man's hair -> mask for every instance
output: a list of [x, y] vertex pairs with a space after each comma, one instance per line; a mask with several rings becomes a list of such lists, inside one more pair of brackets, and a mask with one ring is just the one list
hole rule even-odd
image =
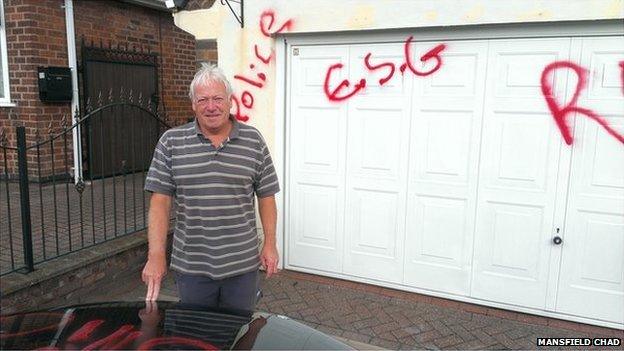
[[195, 89], [200, 86], [206, 84], [210, 82], [220, 82], [224, 84], [228, 100], [233, 93], [232, 88], [230, 83], [221, 69], [215, 65], [205, 63], [201, 63], [201, 67], [196, 73], [190, 85], [189, 94], [190, 99], [193, 100], [195, 96]]

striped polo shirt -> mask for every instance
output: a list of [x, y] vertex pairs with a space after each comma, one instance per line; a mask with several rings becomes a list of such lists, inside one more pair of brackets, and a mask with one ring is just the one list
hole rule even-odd
[[157, 144], [152, 162], [146, 178], [145, 190], [174, 197], [176, 223], [174, 229], [171, 269], [179, 273], [206, 276], [212, 279], [222, 279], [256, 270], [260, 266], [255, 214], [255, 195], [261, 198], [273, 195], [279, 191], [279, 184], [269, 151], [260, 133], [254, 127], [239, 123], [231, 116], [233, 124], [229, 137], [220, 145], [216, 147], [202, 134], [196, 121], [165, 131]]

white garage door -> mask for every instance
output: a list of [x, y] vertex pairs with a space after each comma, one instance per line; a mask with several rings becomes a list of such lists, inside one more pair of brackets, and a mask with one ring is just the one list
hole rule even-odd
[[[624, 53], [624, 37], [466, 40], [446, 41], [439, 70], [425, 77], [412, 74], [409, 68], [400, 71], [405, 60], [403, 42], [329, 45], [291, 45], [289, 57], [287, 132], [288, 180], [286, 246], [287, 268], [328, 274], [427, 290], [480, 301], [500, 303], [624, 324], [624, 143], [616, 138], [624, 133]], [[552, 87], [555, 103], [562, 108], [569, 103], [595, 112], [616, 135], [586, 116], [589, 111], [573, 112], [566, 117], [573, 131], [573, 145], [566, 145], [544, 98], [543, 87]], [[359, 79], [365, 77], [367, 87], [340, 101], [330, 101], [323, 88], [328, 68], [337, 63], [344, 65], [332, 71], [328, 92], [334, 91], [345, 78], [350, 82], [336, 93], [342, 97], [354, 90]], [[569, 67], [556, 68], [540, 82], [542, 72], [552, 62], [572, 62], [587, 70], [587, 84], [578, 81], [578, 73]], [[420, 56], [441, 42], [414, 42], [410, 47], [418, 64]], [[436, 65], [432, 58], [416, 68], [420, 73]], [[390, 72], [390, 62], [396, 70], [389, 81], [379, 84]], [[386, 66], [370, 70], [364, 63], [369, 52], [369, 64]], [[555, 245], [555, 236], [563, 240]]]

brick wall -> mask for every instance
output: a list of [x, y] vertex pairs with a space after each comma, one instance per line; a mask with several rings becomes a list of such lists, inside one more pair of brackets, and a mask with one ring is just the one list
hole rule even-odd
[[198, 67], [203, 62], [214, 64], [216, 64], [218, 61], [217, 43], [216, 40], [197, 40], [196, 45], [196, 57]]
[[[64, 115], [69, 122], [71, 116], [70, 103], [42, 103], [38, 98], [37, 66], [68, 66], [66, 39], [64, 0], [4, 0], [11, 98], [17, 107], [0, 107], [0, 125], [4, 130], [9, 145], [15, 146], [14, 128], [19, 125], [25, 125], [29, 142], [33, 144], [37, 128], [43, 137], [47, 137], [49, 131], [60, 132]], [[195, 70], [195, 41], [193, 36], [176, 27], [170, 13], [155, 10], [112, 0], [74, 1], [74, 15], [78, 61], [80, 63], [80, 45], [81, 39], [126, 47], [142, 47], [159, 54], [159, 89], [161, 96], [162, 109], [176, 125], [187, 120], [192, 114], [187, 95], [188, 86]], [[41, 153], [42, 168], [49, 171], [52, 167], [51, 152], [46, 148]], [[63, 142], [59, 139], [55, 145], [56, 161], [63, 159], [64, 153]], [[9, 151], [9, 173], [15, 173], [16, 155]], [[29, 155], [30, 173], [36, 177], [36, 160], [34, 155]], [[56, 173], [64, 173], [64, 162], [55, 162]], [[72, 165], [71, 150], [67, 150], [70, 157], [68, 164]], [[0, 154], [0, 168], [4, 168], [3, 161]]]

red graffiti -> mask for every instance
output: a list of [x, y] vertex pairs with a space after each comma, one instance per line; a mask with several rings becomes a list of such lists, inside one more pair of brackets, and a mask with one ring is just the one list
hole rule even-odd
[[394, 74], [395, 70], [395, 66], [394, 64], [390, 62], [386, 62], [375, 65], [372, 65], [370, 62], [371, 53], [368, 53], [365, 57], [364, 61], [366, 66], [370, 71], [374, 71], [384, 67], [388, 67], [390, 70], [387, 76], [379, 80], [379, 85], [383, 85], [388, 81], [391, 79]]
[[262, 62], [266, 65], [268, 65], [270, 62], [273, 56], [273, 52], [272, 52], [267, 56], [261, 55], [257, 44], [255, 44], [254, 47], [255, 56]]
[[[286, 29], [291, 30], [293, 24], [293, 20], [289, 19], [282, 24], [276, 31], [270, 32], [272, 30], [275, 20], [275, 15], [274, 11], [270, 10], [266, 10], [261, 14], [260, 21], [260, 29], [264, 36], [269, 37], [273, 34], [281, 33]], [[268, 19], [268, 24], [266, 23]]]
[[[546, 66], [541, 75], [541, 90], [550, 111], [566, 143], [570, 146], [573, 142], [573, 137], [566, 119], [571, 114], [576, 113], [584, 115], [592, 119], [598, 123], [610, 134], [624, 144], [624, 136], [619, 134], [607, 124], [608, 123], [593, 111], [589, 109], [577, 106], [577, 102], [581, 91], [585, 88], [587, 81], [587, 70], [580, 66], [574, 63], [565, 61], [556, 61]], [[577, 75], [578, 79], [574, 94], [571, 100], [565, 106], [561, 106], [555, 99], [553, 95], [552, 86], [550, 85], [549, 78], [552, 73], [559, 69], [571, 69]]]
[[345, 100], [351, 97], [357, 93], [366, 86], [366, 80], [362, 79], [354, 86], [352, 91], [344, 95], [340, 96], [338, 95], [341, 90], [349, 87], [350, 83], [347, 79], [344, 80], [332, 91], [329, 90], [329, 83], [332, 73], [335, 69], [339, 69], [343, 67], [342, 63], [338, 63], [331, 66], [327, 71], [324, 83], [324, 91], [327, 97], [332, 101], [340, 101]]
[[122, 337], [129, 333], [133, 331], [134, 327], [131, 325], [124, 325], [111, 334], [90, 344], [86, 346], [81, 350], [85, 351], [89, 351], [94, 350], [99, 348], [106, 349], [110, 349], [112, 345], [116, 345]]
[[169, 345], [168, 349], [176, 349], [170, 346], [177, 346], [178, 349], [181, 345], [193, 347], [193, 349], [202, 350], [207, 350], [211, 351], [216, 350], [220, 350], [215, 346], [201, 340], [182, 337], [176, 337], [174, 336], [170, 337], [165, 337], [155, 338], [147, 341], [138, 346], [138, 350], [151, 350], [158, 346]]
[[[283, 32], [292, 28], [294, 22], [293, 19], [288, 19], [280, 25], [276, 25], [276, 16], [273, 10], [266, 10], [260, 15], [259, 26], [260, 30], [264, 36], [269, 38], [274, 34]], [[252, 109], [254, 104], [254, 95], [249, 91], [245, 89], [240, 96], [232, 95], [233, 113], [236, 119], [244, 122], [249, 120], [249, 116], [242, 111], [242, 108], [248, 109]], [[235, 75], [234, 79], [242, 81], [256, 88], [262, 89], [267, 79], [266, 73], [262, 72], [257, 72], [256, 77], [260, 80], [255, 80], [241, 74]], [[265, 65], [269, 65], [274, 56], [274, 52], [271, 48], [267, 56], [266, 49], [262, 54], [260, 47], [254, 43], [254, 53], [256, 58]], [[252, 63], [248, 66], [252, 70], [256, 69], [256, 65]]]
[[126, 350], [131, 343], [143, 334], [142, 332], [138, 331], [132, 331], [123, 339], [117, 343], [109, 347], [110, 350]]
[[100, 319], [98, 320], [93, 320], [86, 323], [78, 330], [73, 333], [67, 340], [72, 343], [83, 341], [88, 339], [91, 335], [99, 326], [106, 321]]
[[620, 71], [621, 76], [622, 88], [622, 92], [624, 95], [624, 61], [620, 61], [619, 64], [621, 72]]
[[[13, 333], [0, 333], [0, 339], [14, 338], [23, 336], [28, 335], [38, 334], [47, 331], [54, 330], [58, 328], [59, 323], [53, 323], [39, 328]], [[58, 317], [59, 322], [64, 315], [63, 313], [55, 312], [41, 312], [39, 313], [33, 313], [29, 315], [32, 317], [37, 316], [36, 320], [37, 319], [46, 320], [52, 317]], [[13, 319], [21, 317], [18, 315], [12, 315], [10, 316], [4, 316], [0, 317], [3, 327], [2, 329], [5, 330], [5, 325], [10, 325]], [[69, 319], [70, 323], [74, 318], [74, 315], [70, 315]]]
[[[418, 76], [425, 76], [435, 73], [442, 65], [442, 58], [439, 54], [446, 48], [446, 44], [439, 44], [420, 57], [423, 63], [432, 59], [436, 62], [434, 67], [428, 71], [422, 72], [416, 69], [413, 64], [411, 58], [411, 43], [414, 36], [409, 36], [404, 43], [404, 49], [405, 61], [400, 67], [402, 74], [408, 68], [413, 73]], [[338, 93], [342, 90], [350, 86], [349, 80], [343, 80], [334, 91], [330, 91], [329, 87], [329, 83], [332, 71], [343, 67], [342, 63], [337, 63], [330, 66], [327, 70], [324, 85], [324, 90], [325, 94], [330, 101], [340, 101], [348, 99], [366, 87], [366, 80], [362, 78], [359, 83], [354, 86], [352, 91], [339, 97]], [[380, 85], [383, 85], [392, 78], [395, 72], [395, 65], [390, 62], [385, 62], [375, 65], [371, 64], [370, 59], [373, 53], [368, 53], [364, 59], [364, 64], [369, 71], [373, 71], [384, 68], [390, 69], [388, 74], [379, 80]]]
[[235, 75], [234, 78], [245, 82], [256, 87], [261, 88], [263, 87], [263, 84], [261, 82], [257, 82], [250, 79], [246, 77], [238, 75]]
[[400, 70], [403, 74], [407, 66], [413, 73], [418, 76], [426, 76], [431, 74], [435, 72], [440, 68], [442, 64], [442, 60], [440, 56], [440, 52], [446, 48], [446, 44], [440, 44], [433, 48], [423, 55], [420, 59], [423, 63], [433, 58], [436, 62], [436, 64], [433, 68], [428, 71], [424, 72], [418, 71], [413, 65], [411, 55], [411, 41], [413, 40], [413, 36], [411, 36], [404, 42], [404, 47], [405, 63], [401, 64]]
[[234, 115], [236, 119], [240, 121], [245, 122], [249, 120], [249, 116], [247, 115], [243, 115], [241, 110], [240, 103], [239, 99], [234, 95], [232, 95], [231, 100], [232, 100], [232, 104], [234, 108]]
[[244, 91], [241, 96], [241, 99], [242, 105], [249, 109], [250, 109], [253, 107], [254, 99], [253, 95], [248, 91]]

